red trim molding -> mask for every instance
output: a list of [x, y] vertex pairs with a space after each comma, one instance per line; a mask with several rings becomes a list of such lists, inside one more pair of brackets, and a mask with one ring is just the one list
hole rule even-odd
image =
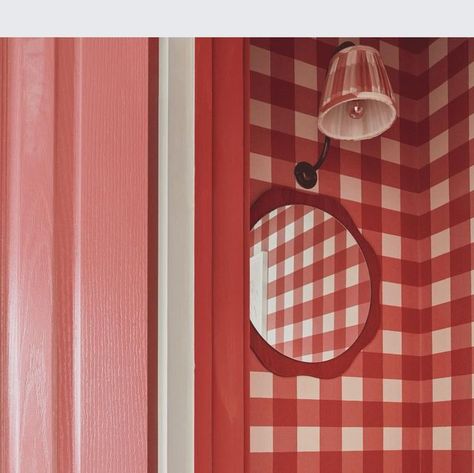
[[311, 194], [276, 186], [265, 193], [251, 207], [250, 229], [266, 214], [279, 207], [292, 204], [303, 204], [318, 208], [330, 214], [343, 224], [356, 240], [366, 260], [369, 272], [371, 284], [371, 302], [366, 323], [358, 338], [345, 352], [333, 359], [322, 362], [312, 363], [303, 362], [287, 357], [267, 343], [251, 324], [251, 347], [263, 365], [272, 372], [281, 376], [292, 376], [305, 375], [323, 378], [332, 378], [341, 375], [350, 365], [359, 352], [370, 342], [377, 332], [380, 321], [380, 274], [378, 257], [370, 245], [361, 234], [347, 211], [338, 200], [328, 196], [317, 194]]
[[200, 473], [240, 473], [247, 471], [248, 447], [248, 367], [247, 363], [249, 338], [248, 303], [248, 233], [249, 219], [248, 196], [248, 61], [246, 39], [196, 39], [196, 173], [195, 276], [196, 280], [195, 351], [196, 370], [195, 407], [195, 472]]
[[158, 359], [158, 228], [158, 131], [159, 67], [159, 38], [149, 38], [148, 43], [148, 173], [148, 248], [147, 263], [148, 267], [147, 288], [148, 319], [147, 356], [147, 391], [148, 413], [147, 419], [148, 425], [147, 442], [148, 464], [147, 468], [148, 473], [156, 473], [158, 466], [158, 371], [157, 363]]
[[212, 130], [213, 126], [212, 115], [213, 111], [212, 88], [212, 39], [195, 39], [195, 437], [195, 473], [212, 472], [213, 431], [212, 426], [213, 413], [212, 409], [213, 391], [212, 387], [213, 353], [212, 341], [213, 333], [213, 270], [212, 266], [213, 256], [213, 190], [212, 186], [213, 174], [212, 144], [213, 138]]

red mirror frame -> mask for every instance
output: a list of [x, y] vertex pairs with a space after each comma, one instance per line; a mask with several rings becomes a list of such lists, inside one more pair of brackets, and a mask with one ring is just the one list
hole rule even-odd
[[330, 360], [312, 363], [299, 361], [286, 356], [271, 346], [258, 332], [251, 323], [250, 344], [252, 349], [264, 367], [275, 374], [281, 376], [294, 376], [303, 375], [321, 378], [332, 378], [341, 375], [350, 365], [358, 354], [373, 338], [378, 330], [380, 318], [380, 273], [378, 257], [370, 245], [361, 234], [348, 212], [337, 199], [324, 195], [307, 193], [287, 188], [275, 186], [258, 198], [251, 208], [250, 221], [250, 231], [261, 218], [274, 209], [287, 205], [298, 204], [312, 206], [330, 214], [345, 226], [357, 242], [365, 258], [370, 276], [371, 300], [367, 319], [364, 327], [356, 340], [345, 352]]

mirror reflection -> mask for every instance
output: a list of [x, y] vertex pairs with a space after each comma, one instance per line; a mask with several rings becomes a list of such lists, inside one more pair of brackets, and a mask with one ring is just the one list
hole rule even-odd
[[251, 231], [250, 244], [250, 315], [252, 323], [263, 338], [273, 347], [288, 357], [305, 362], [318, 362], [333, 359], [348, 349], [359, 336], [367, 319], [370, 303], [370, 284], [368, 268], [364, 256], [352, 234], [333, 216], [315, 207], [299, 204], [280, 207], [270, 212], [257, 222]]

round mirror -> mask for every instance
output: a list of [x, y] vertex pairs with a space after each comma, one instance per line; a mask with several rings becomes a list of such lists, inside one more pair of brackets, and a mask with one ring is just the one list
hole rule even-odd
[[[377, 308], [378, 294], [373, 294], [378, 282], [371, 276], [376, 274], [376, 257], [370, 247], [360, 234], [345, 210], [333, 199], [323, 196], [308, 196], [298, 199], [295, 192], [290, 199], [284, 198], [277, 192], [273, 206], [267, 195], [253, 208], [250, 238], [250, 317], [253, 328], [259, 335], [258, 340], [252, 337], [252, 347], [264, 364], [270, 364], [276, 374], [313, 374], [306, 367], [301, 370], [288, 368], [290, 359], [298, 365], [337, 365], [341, 358], [346, 366], [357, 350], [375, 333], [372, 328], [365, 341], [361, 340], [361, 334], [367, 327], [370, 314]], [[273, 195], [277, 191], [273, 190], [266, 194]], [[280, 358], [273, 356], [277, 351]], [[296, 201], [288, 204], [285, 200]]]
[[252, 229], [250, 240], [251, 321], [260, 334], [271, 346], [288, 357], [305, 362], [318, 362], [333, 359], [348, 349], [359, 336], [366, 322], [370, 304], [370, 281], [368, 268], [363, 254], [352, 234], [333, 216], [319, 209], [305, 205], [287, 205], [273, 210], [258, 221]]

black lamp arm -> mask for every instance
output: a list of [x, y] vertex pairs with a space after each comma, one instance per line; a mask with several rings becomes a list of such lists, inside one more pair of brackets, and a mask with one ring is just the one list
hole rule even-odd
[[294, 174], [297, 181], [300, 186], [304, 188], [309, 189], [314, 187], [317, 181], [317, 176], [316, 172], [323, 164], [326, 159], [329, 149], [331, 141], [329, 137], [325, 136], [322, 150], [316, 163], [313, 165], [307, 162], [300, 162], [295, 166], [294, 170]]
[[313, 167], [316, 171], [317, 170], [322, 166], [326, 159], [329, 150], [331, 139], [327, 136], [325, 136], [325, 137], [322, 150], [320, 155], [317, 161]]

